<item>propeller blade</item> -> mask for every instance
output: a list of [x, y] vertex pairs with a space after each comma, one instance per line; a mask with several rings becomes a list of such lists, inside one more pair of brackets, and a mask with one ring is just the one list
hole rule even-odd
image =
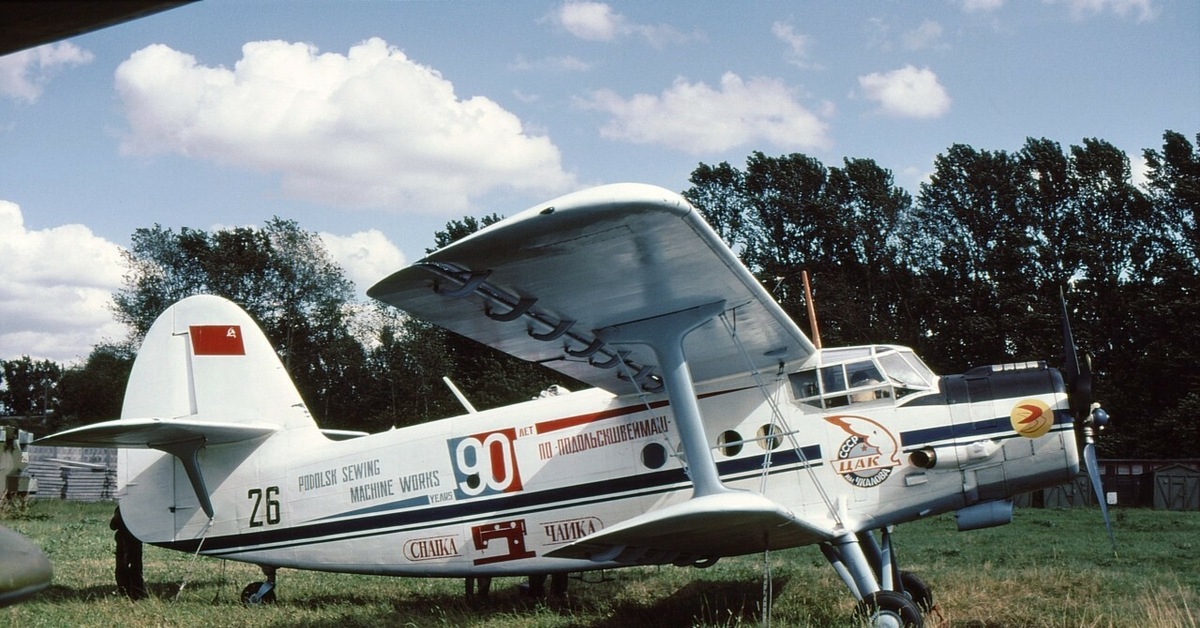
[[1117, 550], [1112, 527], [1107, 508], [1106, 499], [1100, 476], [1094, 443], [1088, 442], [1084, 448], [1084, 456], [1086, 469], [1103, 516], [1111, 546], [1115, 554]]
[[1076, 347], [1070, 325], [1069, 316], [1064, 292], [1060, 289], [1060, 298], [1062, 313], [1061, 319], [1064, 349], [1064, 366], [1068, 376], [1068, 384], [1073, 386], [1074, 380], [1080, 369], [1076, 351]]
[[1090, 359], [1086, 355], [1084, 361], [1080, 361], [1070, 325], [1068, 310], [1064, 294], [1060, 287], [1060, 298], [1062, 313], [1062, 327], [1064, 350], [1064, 367], [1069, 394], [1069, 398], [1072, 412], [1077, 420], [1082, 420], [1091, 407], [1091, 370]]

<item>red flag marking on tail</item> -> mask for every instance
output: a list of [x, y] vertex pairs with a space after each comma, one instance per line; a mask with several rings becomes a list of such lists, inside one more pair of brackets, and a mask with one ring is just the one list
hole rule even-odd
[[192, 341], [194, 355], [221, 355], [225, 356], [236, 355], [245, 355], [245, 350], [239, 325], [204, 325], [202, 326], [190, 326], [189, 330]]

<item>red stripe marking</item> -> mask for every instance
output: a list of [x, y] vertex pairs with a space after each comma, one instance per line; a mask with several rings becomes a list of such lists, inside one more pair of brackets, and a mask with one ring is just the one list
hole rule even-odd
[[[665, 399], [647, 404], [642, 404], [571, 417], [567, 417], [536, 423], [535, 427], [538, 434], [542, 434], [558, 430], [570, 428], [605, 419], [631, 414], [649, 409], [661, 408], [669, 405]], [[747, 388], [739, 388], [700, 395], [697, 397], [701, 399], [741, 391]]]

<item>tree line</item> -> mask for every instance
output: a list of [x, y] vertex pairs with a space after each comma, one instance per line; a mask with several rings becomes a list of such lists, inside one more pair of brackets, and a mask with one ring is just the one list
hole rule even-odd
[[[1148, 171], [1145, 186], [1135, 185], [1127, 156], [1110, 143], [1094, 138], [1066, 148], [1051, 140], [1030, 138], [1015, 153], [954, 145], [935, 159], [933, 172], [913, 196], [871, 159], [848, 158], [835, 167], [803, 154], [749, 156], [744, 166], [698, 164], [684, 193], [803, 329], [809, 326], [800, 273], [809, 272], [824, 345], [893, 343], [911, 346], [939, 373], [959, 373], [973, 366], [1040, 359], [1062, 366], [1060, 292], [1065, 294], [1077, 343], [1092, 356], [1096, 394], [1114, 418], [1100, 450], [1109, 457], [1200, 457], [1200, 429], [1193, 415], [1200, 398], [1200, 330], [1195, 322], [1200, 303], [1200, 139], [1167, 130], [1161, 147], [1142, 152]], [[173, 231], [157, 225], [132, 234], [125, 285], [114, 297], [113, 312], [131, 330], [128, 343], [97, 345], [82, 365], [67, 367], [26, 357], [4, 361], [0, 411], [37, 418], [39, 433], [116, 417], [137, 343], [160, 312], [179, 298], [198, 293], [220, 294], [242, 305], [264, 329], [321, 426], [376, 431], [462, 412], [441, 378], [449, 375], [478, 407], [486, 408], [530, 398], [549, 385], [580, 386], [549, 369], [520, 361], [381, 305], [354, 303], [352, 285], [323, 248], [318, 235], [277, 217], [260, 228]], [[500, 219], [496, 214], [453, 221], [433, 236], [433, 251]]]

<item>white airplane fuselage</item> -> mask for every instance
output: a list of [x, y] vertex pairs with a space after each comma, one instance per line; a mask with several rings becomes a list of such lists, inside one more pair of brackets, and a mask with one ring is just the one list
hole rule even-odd
[[[614, 395], [596, 388], [345, 440], [331, 441], [313, 426], [295, 426], [254, 441], [204, 447], [197, 454], [213, 501], [211, 523], [176, 456], [153, 450], [121, 450], [119, 499], [126, 523], [138, 539], [165, 547], [269, 566], [385, 575], [450, 576], [551, 573], [620, 566], [613, 561], [547, 557], [555, 549], [636, 516], [690, 499], [692, 492], [672, 412], [664, 395]], [[971, 395], [964, 375], [942, 378], [928, 390], [823, 408], [796, 400], [796, 390], [783, 377], [760, 388], [748, 380], [697, 390], [720, 480], [729, 488], [761, 493], [799, 518], [850, 531], [870, 530], [1068, 482], [1078, 470], [1077, 446], [1060, 379], [1054, 370], [1030, 366], [1016, 373], [991, 373], [975, 378]], [[1026, 428], [1030, 413], [1045, 412], [1043, 429]], [[793, 536], [766, 541], [773, 549], [799, 544]], [[986, 395], [978, 392], [979, 380], [994, 380]], [[996, 378], [1020, 382], [1001, 386]]]

